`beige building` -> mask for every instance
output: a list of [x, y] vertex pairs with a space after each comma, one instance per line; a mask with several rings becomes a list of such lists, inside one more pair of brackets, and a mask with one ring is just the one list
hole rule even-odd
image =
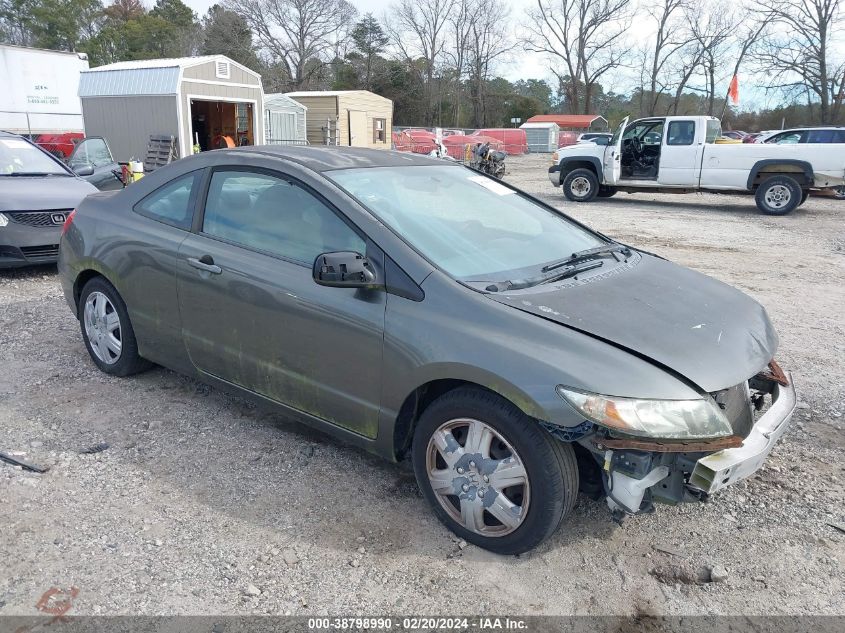
[[390, 149], [392, 140], [393, 101], [365, 90], [352, 90], [350, 91], [311, 91], [287, 93], [286, 95], [305, 106], [307, 110], [307, 140], [310, 145], [336, 145]]
[[189, 156], [195, 143], [205, 150], [228, 145], [257, 145], [265, 143], [264, 118], [264, 95], [260, 75], [222, 55], [211, 56], [119, 62], [90, 69], [81, 73], [79, 92], [87, 136], [102, 136], [107, 140], [117, 161], [127, 161], [131, 158], [143, 160], [151, 134], [176, 137], [179, 157]]

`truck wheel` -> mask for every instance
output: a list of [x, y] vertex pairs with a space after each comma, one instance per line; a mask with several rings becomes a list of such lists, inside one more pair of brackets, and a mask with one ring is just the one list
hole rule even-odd
[[415, 430], [412, 448], [412, 460], [419, 487], [439, 519], [460, 538], [496, 553], [510, 555], [526, 552], [550, 536], [575, 504], [579, 486], [577, 462], [572, 446], [554, 438], [515, 406], [498, 395], [475, 388], [465, 387], [448, 392], [429, 405], [422, 414]]
[[610, 187], [600, 187], [600, 188], [597, 194], [597, 198], [609, 198], [613, 196], [617, 193], [617, 189]]
[[801, 204], [803, 192], [797, 181], [790, 176], [778, 175], [766, 178], [758, 187], [755, 194], [755, 200], [758, 208], [762, 213], [770, 215], [787, 215]]
[[584, 168], [580, 168], [571, 171], [567, 174], [562, 183], [564, 194], [568, 200], [575, 202], [585, 202], [593, 200], [599, 192], [599, 184], [595, 173], [588, 169]]

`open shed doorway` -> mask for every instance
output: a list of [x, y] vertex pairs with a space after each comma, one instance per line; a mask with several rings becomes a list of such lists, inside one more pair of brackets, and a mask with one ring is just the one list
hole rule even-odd
[[251, 102], [219, 101], [190, 98], [191, 127], [191, 145], [198, 145], [201, 151], [248, 145], [253, 145], [255, 138], [255, 104]]

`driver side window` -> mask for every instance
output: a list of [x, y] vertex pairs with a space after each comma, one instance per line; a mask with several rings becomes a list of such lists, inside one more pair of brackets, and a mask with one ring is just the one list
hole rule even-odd
[[220, 170], [213, 173], [208, 192], [203, 221], [202, 232], [243, 246], [311, 265], [320, 253], [335, 251], [353, 251], [364, 254], [366, 248], [365, 241], [330, 208], [312, 193], [297, 183], [265, 173], [235, 170]]
[[692, 145], [695, 137], [695, 121], [673, 121], [669, 123], [668, 130], [667, 145], [674, 146], [679, 146]]

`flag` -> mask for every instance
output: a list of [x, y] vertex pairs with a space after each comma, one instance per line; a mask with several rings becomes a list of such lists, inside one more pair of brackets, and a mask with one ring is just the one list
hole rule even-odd
[[729, 88], [728, 94], [731, 102], [734, 105], [738, 105], [739, 101], [739, 90], [738, 75], [733, 75]]

